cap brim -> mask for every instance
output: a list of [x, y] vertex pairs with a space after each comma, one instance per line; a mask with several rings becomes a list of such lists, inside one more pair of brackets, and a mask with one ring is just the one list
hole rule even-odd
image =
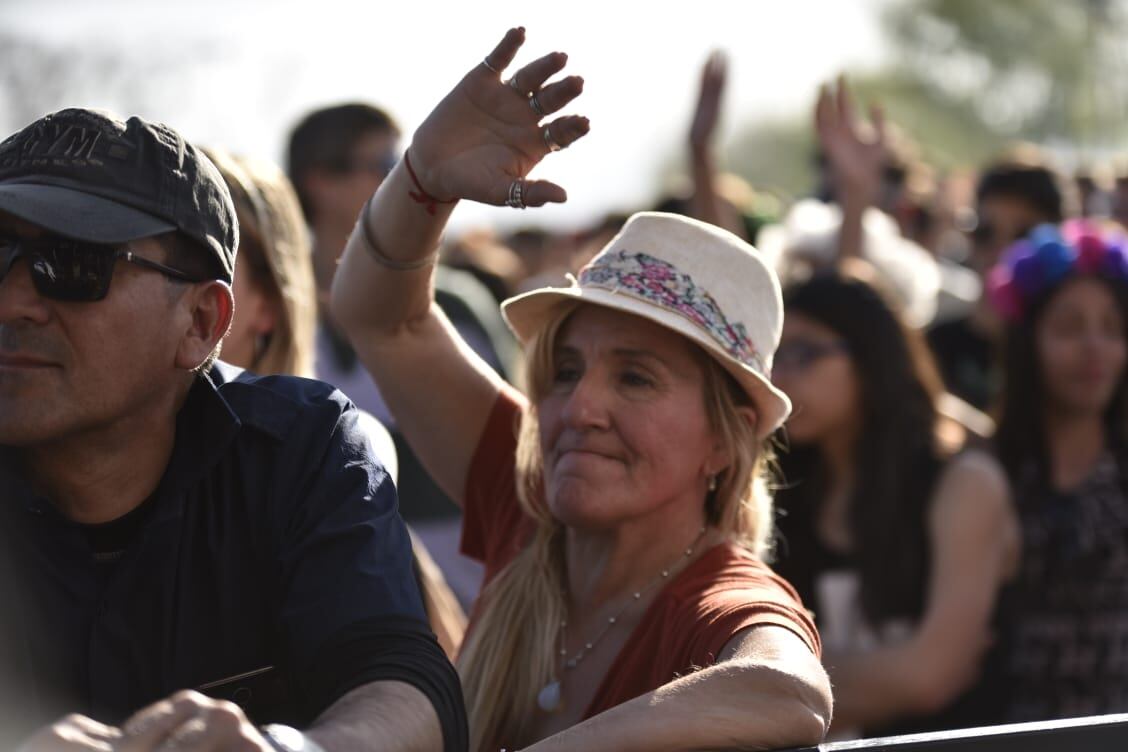
[[177, 226], [164, 220], [111, 200], [61, 186], [25, 183], [1, 183], [0, 188], [0, 210], [56, 234], [77, 240], [102, 243], [120, 243], [173, 231]]
[[758, 420], [757, 432], [760, 439], [766, 438], [779, 428], [791, 412], [791, 403], [787, 396], [767, 379], [752, 368], [722, 352], [717, 342], [706, 334], [694, 323], [664, 308], [633, 296], [594, 288], [569, 287], [565, 288], [542, 288], [506, 300], [502, 305], [502, 313], [508, 325], [523, 345], [536, 333], [553, 314], [557, 307], [568, 302], [593, 304], [640, 316], [689, 339], [700, 346], [734, 377], [752, 400], [757, 410]]

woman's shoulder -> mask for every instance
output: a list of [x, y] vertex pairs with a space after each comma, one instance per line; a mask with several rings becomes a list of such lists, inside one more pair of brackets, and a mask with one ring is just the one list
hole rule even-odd
[[1010, 486], [1005, 472], [999, 461], [992, 455], [982, 449], [966, 449], [947, 460], [943, 465], [937, 479], [934, 503], [934, 514], [939, 506], [974, 506], [985, 511], [1010, 509]]
[[780, 605], [802, 607], [799, 598], [793, 587], [757, 555], [736, 543], [724, 542], [706, 552], [673, 583], [670, 594], [674, 603], [687, 610], [702, 612], [716, 611], [768, 602]]
[[1017, 564], [1019, 542], [1017, 517], [1012, 503], [1009, 483], [1005, 472], [996, 458], [982, 450], [965, 450], [948, 461], [941, 471], [929, 511], [929, 526], [934, 548], [989, 545], [993, 542], [1001, 546], [1008, 562], [1006, 569], [1010, 572]]
[[[720, 638], [722, 642], [740, 629], [759, 624], [777, 624], [797, 633], [817, 653], [820, 647], [814, 624], [796, 592], [788, 582], [778, 575], [757, 555], [735, 543], [722, 543], [709, 550], [672, 583], [667, 594], [663, 617], [669, 629], [699, 635]], [[697, 638], [692, 638], [694, 644], [701, 641]]]

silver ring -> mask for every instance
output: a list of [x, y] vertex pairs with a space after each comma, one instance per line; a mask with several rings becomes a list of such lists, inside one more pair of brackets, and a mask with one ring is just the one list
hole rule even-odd
[[542, 131], [542, 136], [545, 144], [549, 151], [550, 152], [556, 152], [562, 150], [563, 148], [552, 136], [549, 126], [546, 125]]
[[492, 66], [488, 61], [488, 58], [483, 58], [482, 65], [495, 74], [500, 75], [501, 71]]
[[517, 76], [515, 75], [506, 81], [506, 85], [507, 85], [521, 96], [526, 99], [530, 97], [530, 93], [521, 89], [517, 81]]
[[547, 117], [547, 113], [539, 101], [538, 96], [539, 92], [532, 94], [529, 99], [530, 106], [537, 115], [541, 118]]
[[510, 184], [506, 205], [514, 208], [523, 209], [527, 208], [524, 193], [525, 182], [523, 178], [518, 178]]

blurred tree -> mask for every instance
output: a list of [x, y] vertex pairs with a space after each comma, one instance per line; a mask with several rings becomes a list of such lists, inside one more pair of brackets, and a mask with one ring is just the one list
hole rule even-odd
[[813, 187], [814, 132], [809, 118], [800, 117], [793, 119], [778, 119], [754, 122], [739, 130], [726, 152], [725, 168], [748, 179], [757, 190], [767, 191], [787, 200], [809, 193]]
[[[0, 133], [10, 133], [52, 109], [52, 104], [64, 98], [72, 86], [77, 66], [73, 66], [73, 57], [61, 50], [50, 50], [41, 45], [7, 31], [0, 31]], [[85, 66], [79, 70], [88, 70]]]
[[1127, 133], [1123, 116], [1128, 98], [1128, 2], [1118, 0], [893, 0], [884, 13], [884, 22], [895, 51], [897, 74], [940, 102], [945, 100], [975, 113], [988, 127], [1005, 137], [1026, 139], [1049, 144], [1067, 144], [1085, 153], [1122, 147]]
[[[883, 23], [891, 49], [890, 62], [880, 70], [850, 75], [850, 82], [863, 102], [879, 102], [922, 160], [942, 170], [978, 166], [1012, 141], [1025, 140], [1045, 144], [1078, 165], [1114, 153], [1128, 144], [1128, 0], [889, 0], [883, 12]], [[754, 122], [741, 129], [727, 152], [728, 166], [762, 187], [776, 188], [791, 194], [809, 193], [812, 187], [812, 131], [809, 118], [802, 114], [792, 119]]]
[[[153, 44], [126, 50], [98, 39], [80, 47], [58, 42], [49, 43], [31, 36], [0, 29], [0, 133], [11, 133], [46, 113], [69, 106], [102, 108], [121, 113], [137, 113], [160, 120], [191, 96], [208, 102], [207, 88], [208, 76], [238, 50], [198, 40], [172, 45]], [[278, 77], [265, 79], [262, 88], [280, 83]], [[217, 109], [215, 117], [225, 117], [226, 113]]]

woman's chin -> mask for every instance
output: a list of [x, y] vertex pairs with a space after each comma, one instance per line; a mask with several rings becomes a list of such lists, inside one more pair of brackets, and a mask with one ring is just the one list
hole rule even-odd
[[621, 518], [615, 511], [615, 504], [608, 504], [608, 495], [597, 493], [594, 489], [570, 482], [558, 489], [549, 498], [548, 505], [553, 517], [569, 528], [584, 530], [601, 530], [615, 527]]

